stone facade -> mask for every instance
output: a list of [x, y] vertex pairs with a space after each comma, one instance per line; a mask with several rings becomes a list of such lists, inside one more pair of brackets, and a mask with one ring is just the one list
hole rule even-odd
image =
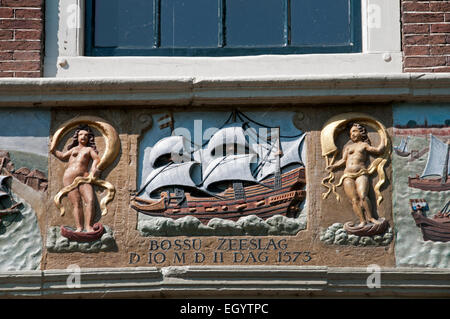
[[[180, 297], [187, 292], [195, 297], [284, 296], [294, 297], [379, 296], [385, 297], [448, 296], [449, 250], [450, 241], [427, 240], [413, 218], [410, 199], [426, 200], [431, 209], [423, 215], [430, 217], [448, 201], [449, 190], [423, 191], [410, 186], [407, 181], [423, 171], [429, 152], [430, 132], [444, 144], [450, 139], [450, 86], [448, 44], [449, 1], [401, 1], [401, 25], [403, 73], [335, 74], [324, 75], [215, 77], [115, 78], [62, 78], [79, 63], [96, 64], [95, 57], [84, 60], [68, 45], [64, 56], [46, 56], [46, 65], [57, 68], [57, 78], [43, 78], [44, 1], [31, 0], [0, 0], [0, 77], [38, 77], [34, 79], [3, 79], [0, 83], [0, 160], [3, 174], [12, 176], [5, 189], [11, 191], [13, 200], [23, 205], [18, 214], [0, 215], [0, 249], [7, 257], [0, 262], [0, 296], [60, 297]], [[267, 154], [275, 164], [292, 144], [290, 138], [305, 133], [305, 138], [292, 169], [304, 169], [304, 183], [275, 196], [269, 190], [252, 202], [233, 188], [233, 201], [229, 200], [231, 186], [220, 185], [206, 201], [196, 206], [190, 202], [198, 189], [179, 193], [177, 181], [160, 193], [142, 197], [141, 190], [154, 181], [148, 177], [163, 166], [153, 167], [151, 155], [158, 144], [177, 130], [200, 135], [200, 140], [190, 140], [205, 148], [210, 139], [208, 129], [228, 127], [227, 118], [246, 126], [280, 128], [282, 151]], [[356, 149], [365, 160], [357, 159], [359, 170], [348, 175], [348, 162], [333, 170], [329, 167], [355, 152], [351, 139], [345, 128], [359, 121], [368, 130], [364, 150]], [[92, 225], [95, 231], [76, 232], [77, 208], [84, 212], [92, 204], [94, 214]], [[67, 288], [67, 271], [76, 265], [84, 278], [81, 287]], [[92, 131], [92, 150], [72, 145], [87, 125]], [[341, 181], [367, 180], [364, 195], [349, 195], [349, 186]], [[77, 177], [66, 181], [74, 160], [82, 152], [87, 159]], [[381, 271], [383, 288], [371, 289], [366, 281], [373, 267]], [[369, 220], [367, 200], [373, 211], [369, 229], [358, 229], [358, 204]], [[250, 190], [250, 196], [264, 187], [276, 189], [274, 172], [273, 185], [264, 180]], [[404, 157], [398, 148], [407, 137], [413, 150]], [[388, 50], [377, 63], [389, 64], [396, 55]], [[133, 203], [138, 196], [148, 201], [140, 212]], [[287, 206], [268, 218], [267, 211], [287, 202]], [[233, 221], [221, 218], [234, 209], [237, 213]], [[202, 214], [215, 217], [205, 223], [198, 218]], [[244, 214], [248, 207], [259, 213], [260, 204], [262, 214]], [[177, 196], [187, 196], [187, 203], [177, 202]], [[411, 280], [418, 284], [412, 288], [405, 283]], [[196, 132], [196, 120], [201, 122], [201, 128]], [[287, 166], [280, 173], [292, 172]], [[374, 59], [379, 52], [367, 55]], [[177, 218], [188, 211], [193, 214]]]

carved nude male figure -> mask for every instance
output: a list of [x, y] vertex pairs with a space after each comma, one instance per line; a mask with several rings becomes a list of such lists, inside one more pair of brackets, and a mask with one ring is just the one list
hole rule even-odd
[[[63, 161], [68, 161], [68, 166], [63, 175], [63, 182], [64, 186], [70, 185], [76, 177], [87, 177], [91, 171], [96, 176], [101, 172], [97, 170], [97, 166], [100, 160], [96, 147], [93, 133], [89, 126], [85, 125], [80, 125], [76, 130], [71, 143], [67, 148], [65, 153], [55, 150], [51, 152], [59, 159]], [[84, 229], [88, 232], [93, 232], [94, 210], [94, 200], [95, 196], [93, 188], [91, 184], [87, 183], [80, 185], [76, 188], [68, 193], [68, 197], [73, 207], [73, 213], [76, 225], [76, 231], [80, 233]], [[92, 165], [89, 171], [89, 166], [92, 161]]]
[[353, 210], [360, 221], [359, 226], [363, 226], [370, 222], [377, 224], [381, 223], [373, 217], [371, 202], [368, 196], [369, 188], [369, 179], [368, 174], [364, 171], [366, 168], [365, 164], [369, 154], [380, 155], [386, 146], [382, 143], [377, 147], [372, 147], [368, 137], [366, 128], [358, 123], [354, 123], [350, 126], [349, 136], [352, 143], [344, 147], [342, 159], [338, 161], [334, 164], [327, 167], [328, 170], [335, 170], [345, 164], [344, 174], [350, 175], [344, 178], [343, 182], [345, 194], [351, 201]]

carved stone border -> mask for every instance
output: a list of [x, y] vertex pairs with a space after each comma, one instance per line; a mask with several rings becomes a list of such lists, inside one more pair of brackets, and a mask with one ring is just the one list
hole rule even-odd
[[90, 298], [111, 297], [131, 298], [135, 297], [176, 298], [185, 297], [188, 291], [190, 297], [225, 297], [230, 298], [247, 297], [376, 297], [450, 297], [450, 269], [404, 268], [382, 268], [380, 278], [381, 288], [368, 288], [366, 282], [371, 273], [364, 268], [300, 267], [292, 266], [253, 266], [236, 267], [208, 266], [210, 267], [119, 268], [81, 269], [80, 288], [68, 288], [66, 284], [70, 272], [64, 270], [6, 272], [0, 273], [0, 298], [62, 298]]
[[319, 75], [271, 78], [264, 77], [242, 78], [176, 78], [120, 78], [116, 79], [106, 78], [73, 79], [69, 78], [13, 79], [0, 79], [0, 107], [24, 106], [43, 107], [61, 107], [88, 106], [92, 108], [105, 105], [114, 106], [132, 105], [147, 106], [207, 106], [244, 104], [248, 105], [264, 103], [282, 104], [295, 103], [334, 103], [364, 102], [447, 101], [450, 97], [450, 74], [440, 74], [400, 73], [396, 74], [338, 75]]

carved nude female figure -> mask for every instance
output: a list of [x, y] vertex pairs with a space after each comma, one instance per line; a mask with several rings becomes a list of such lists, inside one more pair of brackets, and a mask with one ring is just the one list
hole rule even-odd
[[[63, 182], [64, 186], [71, 185], [76, 177], [87, 177], [90, 173], [97, 177], [101, 173], [97, 169], [100, 160], [96, 147], [93, 133], [90, 127], [86, 125], [79, 125], [72, 138], [72, 142], [67, 148], [67, 152], [62, 152], [55, 150], [51, 151], [57, 158], [63, 161], [68, 161], [68, 166], [63, 175]], [[80, 233], [83, 229], [89, 232], [93, 232], [94, 212], [94, 202], [95, 196], [92, 184], [86, 183], [80, 185], [68, 193], [68, 197], [73, 207], [73, 213], [76, 225], [76, 231]], [[91, 163], [91, 169], [88, 168]]]
[[358, 123], [352, 123], [349, 132], [349, 136], [352, 143], [344, 147], [342, 159], [333, 164], [328, 166], [327, 169], [332, 171], [344, 165], [345, 164], [344, 174], [351, 175], [344, 178], [343, 182], [345, 194], [351, 201], [353, 210], [360, 221], [359, 226], [363, 226], [370, 222], [377, 224], [381, 223], [373, 216], [371, 202], [368, 196], [369, 188], [370, 184], [368, 174], [364, 172], [366, 169], [366, 161], [369, 154], [380, 155], [383, 151], [385, 146], [383, 142], [377, 147], [373, 147], [368, 137], [366, 128]]

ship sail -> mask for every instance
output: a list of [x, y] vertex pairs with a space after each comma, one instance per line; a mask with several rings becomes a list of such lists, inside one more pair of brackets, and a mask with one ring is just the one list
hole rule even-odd
[[171, 163], [165, 166], [157, 168], [150, 173], [145, 182], [143, 188], [138, 192], [140, 193], [145, 189], [146, 194], [151, 197], [157, 190], [167, 187], [173, 187], [175, 186], [197, 188], [197, 184], [201, 183], [201, 168], [200, 163], [192, 161], [191, 162], [179, 163]]
[[[160, 167], [168, 162], [170, 157], [175, 162], [191, 161], [190, 152], [186, 151], [190, 149], [190, 144], [188, 140], [183, 136], [170, 136], [164, 138], [157, 142], [153, 148], [150, 153], [149, 158], [150, 165], [154, 168]], [[164, 160], [165, 156], [167, 158], [165, 162]]]
[[256, 182], [256, 180], [252, 174], [251, 166], [255, 161], [255, 154], [245, 154], [243, 155], [231, 155], [214, 159], [208, 166], [205, 172], [203, 186], [206, 190], [214, 184], [218, 182], [229, 181], [237, 181]]
[[[236, 152], [239, 154], [244, 154], [249, 148], [251, 152], [252, 151], [247, 139], [246, 134], [244, 130], [244, 123], [233, 123], [227, 125], [216, 132], [211, 138], [208, 143], [207, 148], [210, 155], [217, 157], [221, 157], [229, 154], [229, 147], [237, 148]], [[224, 147], [227, 149], [224, 151]]]
[[409, 135], [406, 139], [406, 141], [403, 137], [402, 139], [399, 146], [396, 147], [396, 149], [402, 152], [406, 152], [408, 151], [407, 146], [408, 141], [409, 139]]
[[429, 152], [426, 165], [424, 170], [420, 178], [431, 176], [438, 176], [445, 177], [445, 174], [450, 174], [449, 158], [449, 149], [450, 145], [441, 141], [441, 140], [431, 134], [430, 135], [430, 141]]
[[[300, 137], [292, 141], [281, 141], [281, 147], [283, 154], [280, 158], [280, 168], [282, 169], [287, 166], [294, 163], [303, 164], [302, 154], [303, 144], [306, 134], [302, 134]], [[269, 175], [273, 174], [276, 169], [276, 157], [272, 156], [263, 162], [257, 174], [257, 180], [261, 181], [268, 177]]]

